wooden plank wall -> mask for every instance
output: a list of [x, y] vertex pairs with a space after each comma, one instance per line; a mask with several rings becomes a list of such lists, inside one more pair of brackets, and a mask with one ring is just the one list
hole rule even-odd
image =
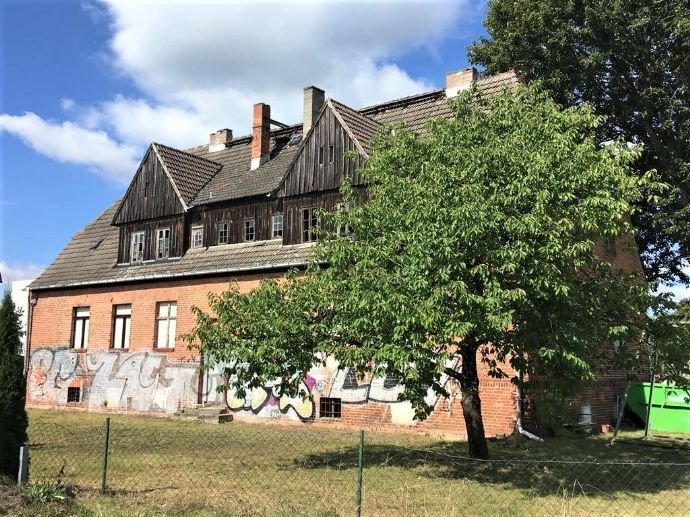
[[[183, 213], [183, 207], [153, 150], [149, 149], [135, 176], [118, 213], [115, 224], [120, 224], [147, 219], [153, 219]], [[147, 196], [143, 197], [146, 186], [148, 180], [148, 187]]]
[[157, 229], [171, 228], [170, 257], [177, 257], [182, 256], [186, 248], [185, 243], [189, 240], [185, 233], [184, 216], [177, 216], [172, 218], [165, 218], [153, 220], [143, 221], [128, 224], [120, 226], [120, 238], [118, 252], [118, 263], [128, 263], [130, 259], [131, 234], [135, 232], [144, 231], [144, 260], [156, 260], [157, 233]]
[[[255, 218], [255, 241], [267, 240], [272, 238], [272, 216], [282, 210], [282, 200], [276, 198], [270, 199], [263, 197], [259, 199], [247, 200], [240, 203], [231, 203], [218, 206], [206, 206], [190, 214], [186, 226], [187, 235], [191, 237], [191, 228], [197, 226], [204, 226], [204, 246], [218, 245], [218, 237], [217, 224], [221, 222], [230, 222], [229, 237], [229, 243], [238, 243], [244, 241], [244, 219]], [[188, 248], [190, 243], [186, 242], [184, 247]]]
[[[315, 125], [313, 130], [304, 143], [304, 146], [292, 168], [288, 173], [280, 192], [280, 196], [293, 196], [312, 192], [339, 189], [344, 175], [351, 178], [356, 186], [362, 184], [362, 180], [356, 170], [364, 165], [364, 158], [360, 155], [354, 160], [344, 155], [347, 151], [355, 151], [355, 144], [340, 124], [336, 117], [330, 109], [326, 109]], [[329, 145], [334, 145], [334, 161], [329, 163]], [[324, 163], [319, 165], [319, 150], [322, 145], [324, 149]]]

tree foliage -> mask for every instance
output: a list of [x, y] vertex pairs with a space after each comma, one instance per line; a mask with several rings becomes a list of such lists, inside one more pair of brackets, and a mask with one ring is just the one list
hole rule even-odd
[[0, 308], [0, 461], [0, 473], [12, 476], [16, 476], [18, 472], [19, 460], [19, 447], [25, 443], [27, 439], [26, 431], [28, 423], [25, 407], [25, 392], [26, 386], [23, 371], [23, 359], [18, 353], [22, 332], [17, 311], [11, 297], [8, 289], [4, 294]]
[[649, 317], [643, 341], [645, 356], [641, 363], [651, 366], [655, 374], [662, 381], [685, 387], [690, 387], [690, 312], [690, 299], [686, 299], [676, 303], [671, 298], [669, 294], [654, 296], [650, 304]]
[[481, 39], [469, 48], [470, 59], [492, 73], [515, 68], [526, 81], [538, 80], [561, 103], [567, 106], [588, 103], [603, 117], [598, 128], [598, 137], [602, 141], [621, 138], [643, 146], [643, 151], [633, 165], [639, 176], [654, 169], [670, 187], [660, 201], [640, 196], [632, 218], [648, 281], [688, 281], [688, 274], [682, 270], [690, 255], [690, 209], [687, 204], [690, 191], [690, 31], [690, 9], [686, 0], [570, 0], [559, 2], [547, 0], [493, 0], [489, 5], [485, 24], [489, 37]]
[[[285, 282], [268, 281], [246, 296], [233, 289], [211, 300], [212, 316], [199, 311], [197, 325], [189, 339], [236, 366], [234, 388], [277, 380], [281, 390], [294, 393], [309, 368], [330, 356], [361, 374], [394, 376], [405, 386], [400, 398], [410, 401], [420, 419], [433, 410], [428, 394], [447, 395], [447, 377], [459, 382], [471, 455], [488, 457], [479, 396], [478, 362], [484, 362], [493, 376], [512, 376], [505, 363], [528, 374], [544, 372], [567, 379], [593, 379], [595, 372], [591, 361], [602, 343], [626, 336], [634, 329], [628, 322], [640, 317], [639, 295], [643, 287], [598, 258], [593, 249], [600, 236], [624, 236], [631, 230], [626, 219], [639, 195], [640, 180], [629, 173], [628, 166], [637, 153], [619, 142], [601, 148], [591, 134], [601, 121], [588, 107], [562, 109], [536, 88], [528, 87], [487, 100], [469, 90], [453, 105], [454, 117], [429, 123], [429, 136], [421, 137], [397, 125], [379, 138], [362, 174], [368, 183], [366, 200], [349, 185], [342, 186], [346, 204], [334, 213], [322, 213], [320, 239], [315, 248], [315, 259], [301, 278], [294, 275]], [[341, 237], [343, 228], [355, 229], [347, 238]]]

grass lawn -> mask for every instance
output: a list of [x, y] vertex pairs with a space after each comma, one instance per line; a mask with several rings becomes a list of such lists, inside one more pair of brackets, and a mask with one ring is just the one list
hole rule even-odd
[[[213, 425], [165, 419], [112, 415], [107, 497], [98, 495], [102, 470], [105, 416], [101, 414], [31, 410], [30, 415], [31, 483], [57, 482], [76, 487], [78, 501], [96, 515], [217, 514], [240, 515], [351, 515], [355, 514], [358, 432], [305, 425], [298, 426], [238, 423]], [[607, 437], [552, 438], [541, 444], [516, 437], [490, 442], [492, 460], [484, 463], [466, 459], [466, 443], [448, 442], [421, 435], [366, 432], [364, 454], [363, 515], [572, 515], [597, 514], [638, 515], [687, 515], [690, 504], [690, 452], [619, 443], [609, 448]], [[675, 463], [671, 465], [652, 465], [658, 462]], [[623, 438], [637, 438], [623, 432]]]

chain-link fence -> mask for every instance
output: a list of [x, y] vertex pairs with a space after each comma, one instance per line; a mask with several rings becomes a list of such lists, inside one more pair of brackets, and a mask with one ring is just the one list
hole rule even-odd
[[687, 515], [690, 511], [690, 452], [664, 453], [664, 461], [646, 452], [616, 452], [614, 461], [586, 459], [566, 459], [582, 457], [582, 451], [564, 450], [560, 459], [545, 459], [537, 452], [523, 446], [494, 451], [495, 460], [481, 461], [464, 457], [465, 443], [439, 441], [421, 435], [364, 432], [304, 425], [234, 423], [214, 425], [163, 419], [111, 417], [107, 426], [104, 416], [80, 415], [63, 424], [56, 419], [31, 419], [29, 483], [56, 483], [73, 488], [84, 500], [113, 500], [125, 514], [147, 511], [167, 513], [222, 513], [232, 515], [356, 515], [361, 501], [361, 515]]

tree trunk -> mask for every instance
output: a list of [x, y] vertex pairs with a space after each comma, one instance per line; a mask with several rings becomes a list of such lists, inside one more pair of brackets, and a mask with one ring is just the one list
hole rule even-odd
[[460, 383], [462, 391], [461, 402], [466, 427], [470, 457], [488, 460], [489, 456], [481, 410], [481, 402], [479, 394], [479, 382], [476, 357], [478, 346], [474, 345], [462, 344], [461, 348], [462, 366]]

